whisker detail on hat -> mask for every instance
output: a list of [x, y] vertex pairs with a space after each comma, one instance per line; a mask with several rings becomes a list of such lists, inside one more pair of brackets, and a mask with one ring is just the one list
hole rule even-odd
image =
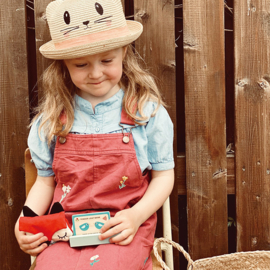
[[76, 27], [72, 27], [66, 28], [62, 30], [60, 30], [60, 32], [65, 31], [67, 31], [62, 35], [65, 35], [69, 33], [74, 30], [79, 29], [79, 26], [74, 26]]
[[93, 22], [96, 23], [109, 22], [111, 22], [111, 20], [105, 20], [114, 16], [108, 16], [103, 18], [102, 18], [95, 21]]

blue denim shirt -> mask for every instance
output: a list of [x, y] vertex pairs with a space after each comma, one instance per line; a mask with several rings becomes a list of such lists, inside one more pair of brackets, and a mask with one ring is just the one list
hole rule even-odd
[[[142, 173], [145, 169], [161, 171], [174, 168], [173, 151], [173, 124], [165, 108], [161, 105], [154, 117], [150, 117], [157, 105], [153, 102], [148, 102], [144, 108], [144, 113], [148, 118], [145, 126], [138, 126], [132, 129], [136, 154]], [[94, 112], [91, 103], [75, 94], [75, 119], [71, 131], [72, 133], [95, 134], [118, 133], [122, 132], [122, 128], [118, 125], [121, 119], [122, 101], [124, 94], [123, 90], [120, 90], [112, 97], [96, 105]], [[28, 145], [30, 149], [33, 160], [38, 170], [38, 175], [45, 177], [54, 175], [52, 167], [56, 137], [49, 148], [42, 132], [40, 140], [38, 133], [40, 118], [38, 118], [31, 128], [28, 140]], [[125, 132], [129, 132], [129, 126], [124, 124]]]

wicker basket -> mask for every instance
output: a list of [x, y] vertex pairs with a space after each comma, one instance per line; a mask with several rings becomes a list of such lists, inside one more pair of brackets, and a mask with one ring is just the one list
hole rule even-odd
[[270, 251], [263, 251], [243, 252], [239, 252], [231, 254], [224, 255], [201, 259], [193, 261], [188, 253], [178, 244], [170, 240], [163, 238], [157, 238], [154, 243], [154, 253], [157, 259], [165, 270], [172, 270], [164, 262], [159, 255], [157, 251], [157, 247], [161, 242], [166, 243], [171, 245], [176, 248], [184, 255], [188, 262], [187, 270], [241, 270], [255, 270], [261, 270], [270, 269]]

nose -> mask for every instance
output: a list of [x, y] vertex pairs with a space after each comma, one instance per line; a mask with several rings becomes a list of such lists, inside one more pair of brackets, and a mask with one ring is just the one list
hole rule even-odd
[[89, 78], [92, 79], [100, 79], [98, 78], [102, 77], [103, 73], [102, 72], [102, 68], [98, 65], [100, 64], [94, 64], [89, 72]]
[[90, 21], [84, 21], [83, 24], [87, 26], [88, 25]]

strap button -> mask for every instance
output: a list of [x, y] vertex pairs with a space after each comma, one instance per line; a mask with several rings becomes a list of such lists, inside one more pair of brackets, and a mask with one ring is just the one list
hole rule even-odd
[[123, 142], [127, 144], [127, 142], [128, 144], [130, 140], [128, 136], [124, 136], [123, 138]]
[[59, 141], [62, 145], [63, 144], [66, 142], [66, 138], [64, 137], [59, 137]]

